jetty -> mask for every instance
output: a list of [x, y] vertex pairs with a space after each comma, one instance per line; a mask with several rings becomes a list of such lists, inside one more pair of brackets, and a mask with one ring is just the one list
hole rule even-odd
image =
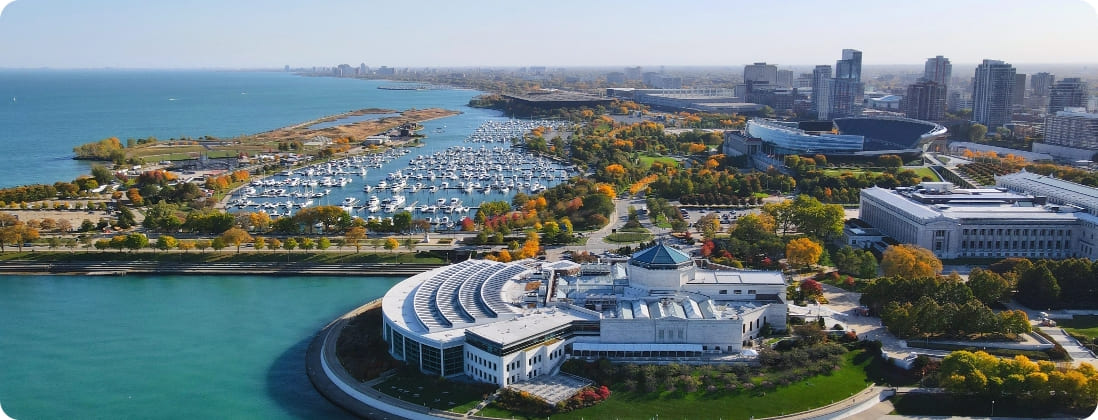
[[81, 261], [49, 262], [12, 260], [0, 262], [0, 274], [40, 274], [110, 276], [163, 274], [178, 275], [239, 275], [244, 274], [278, 276], [348, 276], [397, 277], [414, 275], [441, 266], [434, 264], [412, 263], [367, 263], [323, 264], [299, 262], [251, 262], [229, 263], [206, 262], [198, 263], [182, 263], [147, 261]]

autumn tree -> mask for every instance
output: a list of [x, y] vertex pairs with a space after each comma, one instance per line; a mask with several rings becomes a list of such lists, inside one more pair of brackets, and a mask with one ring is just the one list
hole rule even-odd
[[357, 226], [353, 227], [346, 232], [344, 237], [346, 241], [353, 245], [355, 248], [357, 254], [360, 250], [361, 246], [361, 241], [366, 238], [366, 229], [362, 227]]
[[387, 237], [384, 243], [384, 248], [389, 251], [392, 252], [399, 247], [399, 243], [398, 240], [392, 237]]
[[822, 255], [823, 249], [821, 245], [808, 238], [798, 238], [789, 242], [786, 247], [786, 257], [791, 265], [806, 267], [816, 263]]
[[165, 251], [176, 248], [178, 245], [178, 241], [174, 237], [166, 235], [160, 235], [157, 239], [156, 248], [160, 250]]
[[881, 264], [882, 270], [885, 276], [898, 276], [906, 279], [935, 276], [941, 272], [943, 268], [941, 261], [929, 250], [915, 245], [901, 244], [888, 247], [883, 254]]
[[237, 227], [233, 227], [223, 232], [220, 238], [227, 244], [235, 245], [238, 255], [242, 244], [253, 240], [253, 237], [246, 231]]

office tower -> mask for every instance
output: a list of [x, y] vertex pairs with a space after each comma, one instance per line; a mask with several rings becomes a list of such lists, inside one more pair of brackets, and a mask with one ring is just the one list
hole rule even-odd
[[764, 62], [760, 62], [744, 66], [744, 79], [745, 83], [753, 82], [758, 83], [762, 82], [770, 84], [775, 84], [777, 81], [777, 69], [775, 65], [769, 65]]
[[621, 72], [611, 72], [606, 75], [606, 80], [608, 84], [613, 85], [624, 85], [626, 78], [625, 73]]
[[856, 81], [860, 81], [862, 61], [862, 51], [851, 49], [842, 49], [842, 59], [837, 61], [835, 69], [835, 79], [850, 79]]
[[1002, 126], [1011, 121], [1012, 114], [1011, 109], [1016, 71], [1014, 67], [1002, 61], [985, 59], [976, 69], [973, 87], [973, 119], [977, 122], [986, 126], [991, 130]]
[[1055, 76], [1046, 72], [1040, 72], [1031, 76], [1030, 81], [1030, 86], [1033, 96], [1042, 96], [1040, 97], [1048, 96], [1049, 91], [1055, 82]]
[[1048, 113], [1053, 114], [1067, 107], [1085, 107], [1088, 93], [1087, 84], [1079, 78], [1066, 78], [1053, 84], [1049, 92], [1049, 98]]
[[637, 81], [641, 80], [642, 76], [642, 70], [640, 66], [634, 67], [626, 67], [624, 70], [625, 79], [628, 81]]
[[946, 93], [945, 86], [934, 81], [924, 79], [908, 87], [906, 95], [903, 100], [903, 107], [905, 115], [909, 118], [931, 121], [940, 121], [944, 119], [944, 115], [946, 104]]
[[1017, 105], [1023, 104], [1025, 96], [1026, 82], [1026, 74], [1017, 73], [1015, 76], [1015, 84], [1013, 89], [1012, 104]]
[[1082, 108], [1074, 108], [1070, 107], [1045, 117], [1045, 138], [1044, 143], [1049, 144], [1089, 150], [1098, 150], [1098, 114], [1088, 113]]
[[792, 87], [800, 89], [811, 89], [813, 82], [813, 73], [802, 73], [793, 81], [793, 85]]
[[789, 88], [793, 87], [794, 73], [792, 70], [778, 70], [776, 74], [777, 76], [777, 85], [784, 87]]
[[830, 95], [829, 91], [832, 72], [831, 66], [827, 65], [816, 65], [813, 71], [812, 84], [813, 107], [817, 112], [817, 118], [822, 120], [828, 119], [830, 110], [829, 101]]
[[948, 90], [949, 83], [951, 78], [952, 66], [948, 58], [939, 55], [933, 58], [927, 59], [925, 66], [923, 78], [929, 80], [933, 81], [943, 86]]
[[864, 84], [860, 83], [862, 59], [861, 51], [845, 48], [842, 52], [842, 58], [836, 62], [834, 78], [830, 81], [829, 94], [829, 117], [834, 118], [860, 115], [864, 93]]

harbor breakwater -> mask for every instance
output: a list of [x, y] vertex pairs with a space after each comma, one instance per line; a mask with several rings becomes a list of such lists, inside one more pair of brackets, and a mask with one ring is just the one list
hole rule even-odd
[[180, 263], [137, 261], [130, 262], [110, 261], [78, 261], [56, 262], [22, 261], [0, 261], [0, 275], [50, 274], [67, 275], [81, 274], [88, 275], [166, 274], [181, 275], [239, 275], [243, 274], [283, 276], [379, 276], [388, 277], [413, 275], [439, 267], [439, 265], [416, 263], [369, 263], [323, 264], [295, 262], [197, 263]]

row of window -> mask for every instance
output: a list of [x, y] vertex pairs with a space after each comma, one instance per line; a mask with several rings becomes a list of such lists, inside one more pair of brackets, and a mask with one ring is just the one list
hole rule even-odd
[[[995, 235], [1018, 236], [1029, 236], [1031, 229], [1001, 229], [989, 229], [985, 228], [977, 229], [962, 229], [963, 235]], [[1071, 236], [1071, 229], [1032, 229], [1032, 234], [1035, 236]]]
[[496, 363], [485, 359], [474, 353], [467, 351], [466, 354], [467, 358], [480, 365], [492, 370], [495, 370], [497, 367]]
[[[752, 295], [757, 294], [757, 290], [753, 289], [749, 289], [748, 291], [747, 289], [747, 295], [748, 294]], [[725, 295], [729, 293], [727, 289], [722, 289], [717, 292], [721, 295]], [[737, 289], [735, 289], [733, 294], [738, 295], [743, 294], [743, 290]]]
[[1070, 240], [1051, 240], [1047, 242], [1043, 240], [1017, 241], [982, 241], [961, 241], [961, 249], [980, 249], [984, 248], [995, 249], [1039, 249], [1071, 249]]

